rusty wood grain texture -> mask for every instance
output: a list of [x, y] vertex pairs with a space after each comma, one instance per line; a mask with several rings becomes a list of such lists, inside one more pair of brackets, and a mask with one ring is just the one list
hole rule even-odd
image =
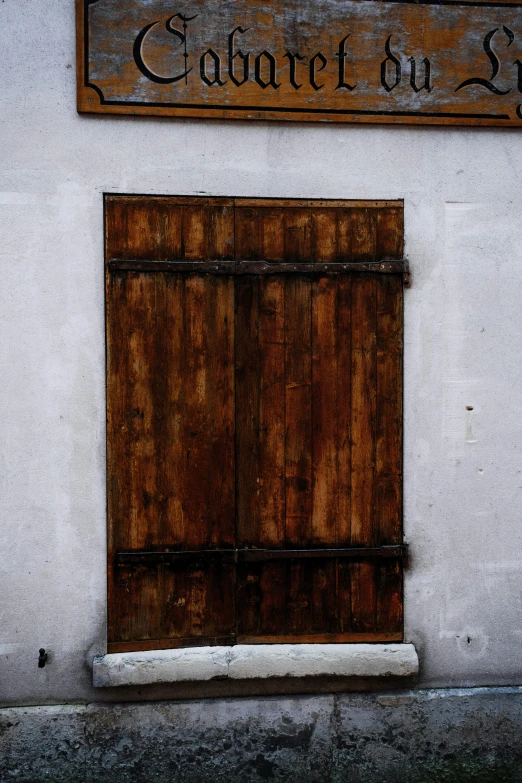
[[262, 5], [249, 0], [189, 0], [178, 7], [161, 0], [76, 0], [77, 24], [77, 105], [80, 112], [238, 119], [494, 126], [519, 127], [522, 123], [522, 3], [511, 0], [388, 2], [381, 0], [316, 0], [305, 5], [297, 0], [267, 0]]
[[[405, 551], [402, 542], [402, 293], [403, 211], [401, 202], [280, 202], [274, 206], [254, 200], [106, 196], [106, 224], [109, 606], [109, 647], [112, 651], [195, 645], [289, 641], [399, 641], [402, 633], [402, 574]], [[228, 274], [203, 274], [217, 255]], [[399, 265], [383, 274], [384, 257]]]

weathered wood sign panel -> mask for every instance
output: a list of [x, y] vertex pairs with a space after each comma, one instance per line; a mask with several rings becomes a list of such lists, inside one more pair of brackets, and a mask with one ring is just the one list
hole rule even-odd
[[266, 0], [261, 4], [251, 0], [77, 0], [78, 28], [78, 110], [83, 112], [277, 120], [516, 126], [522, 126], [522, 3], [477, 1], [409, 2], [378, 0]]

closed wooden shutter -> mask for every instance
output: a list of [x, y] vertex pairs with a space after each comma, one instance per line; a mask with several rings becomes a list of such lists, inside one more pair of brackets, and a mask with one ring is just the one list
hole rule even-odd
[[403, 214], [401, 202], [319, 202], [110, 196], [106, 198], [107, 396], [109, 572], [109, 651], [196, 645], [296, 641], [385, 641], [402, 639], [402, 360]]

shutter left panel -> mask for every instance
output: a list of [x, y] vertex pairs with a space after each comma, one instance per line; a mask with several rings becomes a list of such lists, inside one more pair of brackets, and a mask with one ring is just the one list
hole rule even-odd
[[[235, 636], [234, 566], [232, 558], [212, 557], [212, 550], [234, 548], [234, 373], [233, 369], [234, 295], [232, 278], [206, 275], [108, 271], [107, 284], [107, 405], [109, 557], [108, 567], [109, 611], [108, 650], [115, 651], [234, 642]], [[173, 551], [181, 556], [164, 557]]]

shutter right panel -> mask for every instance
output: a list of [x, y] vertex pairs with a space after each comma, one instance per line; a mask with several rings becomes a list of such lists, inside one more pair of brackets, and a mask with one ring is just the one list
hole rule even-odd
[[[363, 273], [331, 276], [294, 274], [244, 277], [236, 281], [236, 394], [237, 546], [247, 548], [278, 549], [343, 548], [353, 546], [371, 547], [402, 542], [401, 456], [402, 445], [402, 279], [398, 276]], [[238, 564], [238, 641], [381, 641], [402, 639], [402, 566], [398, 560], [324, 558], [316, 557]]]

